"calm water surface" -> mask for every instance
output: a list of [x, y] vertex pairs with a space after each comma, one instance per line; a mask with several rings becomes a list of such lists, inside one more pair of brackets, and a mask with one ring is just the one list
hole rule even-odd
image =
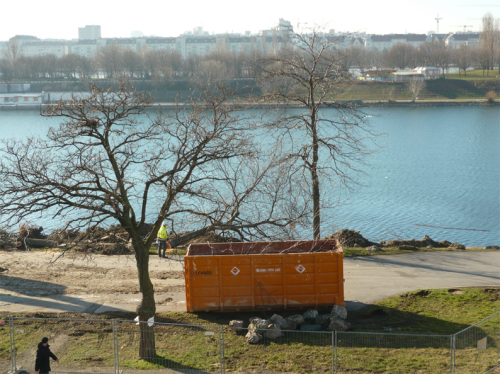
[[[388, 240], [396, 235], [408, 238], [420, 238], [427, 235], [436, 240], [456, 241], [471, 246], [500, 245], [500, 111], [498, 107], [409, 107], [405, 108], [379, 108], [367, 110], [374, 130], [387, 133], [380, 143], [384, 146], [371, 160], [371, 164], [358, 187], [344, 199], [345, 204], [324, 213], [323, 235], [330, 234], [333, 229], [348, 228], [360, 230], [363, 235], [373, 240]], [[58, 124], [57, 120], [41, 118], [36, 111], [0, 111], [0, 138], [21, 137], [31, 134], [44, 133], [49, 127]], [[415, 226], [421, 224], [446, 227], [485, 230], [490, 232], [443, 229]], [[55, 227], [56, 222], [45, 222], [46, 230]]]

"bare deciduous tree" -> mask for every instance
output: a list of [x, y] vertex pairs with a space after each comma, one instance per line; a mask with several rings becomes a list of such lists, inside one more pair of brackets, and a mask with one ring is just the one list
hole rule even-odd
[[[264, 57], [259, 61], [262, 78], [271, 87], [264, 96], [266, 100], [300, 107], [296, 110], [286, 111], [277, 128], [274, 136], [281, 136], [287, 139], [289, 158], [293, 160], [297, 169], [296, 178], [303, 180], [304, 191], [311, 195], [312, 209], [312, 230], [314, 239], [320, 239], [321, 210], [330, 204], [327, 197], [329, 189], [339, 185], [347, 186], [354, 181], [353, 172], [359, 171], [365, 155], [370, 153], [364, 142], [373, 135], [364, 121], [364, 116], [354, 104], [336, 101], [336, 90], [353, 84], [351, 75], [345, 68], [344, 59], [350, 59], [350, 54], [343, 54], [335, 48], [342, 38], [331, 40], [324, 39], [318, 29], [306, 34], [294, 34], [296, 49], [283, 48], [273, 56]], [[326, 183], [321, 190], [320, 185], [322, 179]]]
[[411, 44], [405, 43], [398, 43], [390, 49], [387, 53], [387, 60], [390, 61], [388, 65], [397, 67], [400, 69], [404, 69], [407, 67], [414, 67], [415, 55], [415, 48]]
[[406, 86], [408, 90], [412, 93], [413, 101], [415, 101], [418, 97], [418, 96], [421, 91], [425, 86], [425, 80], [417, 77], [412, 77], [406, 82]]
[[[500, 23], [499, 19], [494, 19], [492, 14], [489, 12], [483, 16], [482, 21], [482, 31], [480, 35], [480, 44], [483, 54], [487, 54], [489, 68], [493, 68], [498, 55], [500, 52]], [[489, 75], [489, 70], [486, 74]], [[500, 65], [499, 67], [499, 73], [500, 71]]]
[[[208, 231], [229, 230], [236, 232], [243, 240], [250, 237], [284, 238], [291, 221], [304, 218], [308, 200], [299, 194], [289, 192], [297, 182], [290, 173], [290, 160], [281, 156], [280, 147], [272, 146], [259, 152], [252, 131], [256, 129], [251, 120], [238, 115], [243, 108], [226, 105], [232, 92], [221, 86], [201, 93], [199, 101], [191, 102], [188, 107], [180, 106], [168, 116], [144, 117], [144, 112], [152, 102], [151, 96], [133, 90], [123, 82], [117, 91], [92, 85], [90, 97], [48, 107], [43, 115], [61, 118], [64, 122], [57, 128], [51, 128], [45, 137], [31, 136], [24, 140], [3, 140], [0, 149], [0, 207], [2, 223], [15, 225], [33, 215], [57, 217], [68, 228], [78, 228], [117, 223], [129, 234], [134, 250], [142, 299], [136, 310], [141, 322], [155, 315], [154, 289], [149, 276], [149, 249], [163, 220], [194, 218], [199, 229], [172, 242], [174, 246], [183, 243], [191, 237]], [[153, 328], [142, 322], [139, 354], [141, 358], [153, 358], [156, 354]], [[139, 235], [148, 219], [155, 223], [151, 231], [144, 239]]]
[[480, 47], [477, 51], [476, 55], [477, 61], [480, 67], [483, 71], [483, 78], [485, 75], [485, 69], [489, 75], [490, 66], [491, 68], [490, 52], [486, 47], [482, 46], [480, 46]]
[[18, 39], [15, 37], [13, 37], [6, 43], [2, 52], [3, 52], [3, 57], [8, 59], [15, 63], [20, 56], [22, 55], [21, 46]]
[[114, 43], [110, 44], [100, 48], [97, 52], [96, 57], [99, 67], [105, 71], [107, 78], [118, 78], [121, 72], [123, 59], [122, 58], [123, 54], [119, 47]]
[[462, 69], [466, 77], [466, 71], [469, 67], [473, 66], [476, 59], [475, 51], [470, 48], [469, 46], [464, 44], [459, 46], [453, 53], [453, 59], [456, 65], [459, 70], [459, 76]]
[[131, 50], [127, 50], [123, 52], [122, 63], [124, 69], [128, 74], [129, 78], [135, 78], [141, 70], [143, 64], [142, 57], [136, 52]]

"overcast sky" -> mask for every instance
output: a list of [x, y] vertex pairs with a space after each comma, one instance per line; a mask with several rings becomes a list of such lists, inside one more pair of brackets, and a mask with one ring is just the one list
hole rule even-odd
[[222, 33], [229, 32], [242, 33], [248, 30], [253, 33], [276, 26], [280, 17], [290, 21], [296, 29], [297, 22], [321, 26], [338, 31], [365, 31], [369, 33], [425, 33], [436, 28], [435, 16], [440, 15], [440, 33], [464, 30], [460, 25], [471, 25], [473, 31], [480, 31], [482, 16], [489, 11], [496, 18], [500, 18], [500, 3], [496, 0], [439, 0], [397, 1], [393, 0], [379, 1], [370, 0], [344, 1], [321, 0], [309, 1], [287, 0], [253, 0], [249, 1], [229, 0], [195, 0], [187, 1], [143, 0], [85, 0], [76, 2], [65, 0], [30, 0], [18, 1], [0, 0], [0, 40], [6, 40], [15, 35], [32, 35], [42, 38], [74, 39], [78, 37], [78, 28], [87, 25], [101, 25], [103, 37], [129, 37], [131, 32], [137, 30], [147, 35], [166, 36], [176, 36], [199, 25], [211, 33]]

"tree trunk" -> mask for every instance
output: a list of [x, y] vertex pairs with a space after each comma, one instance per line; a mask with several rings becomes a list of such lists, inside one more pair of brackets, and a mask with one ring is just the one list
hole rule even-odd
[[139, 356], [142, 359], [152, 359], [156, 357], [155, 339], [154, 332], [154, 326], [148, 328], [147, 321], [149, 318], [154, 317], [156, 309], [154, 297], [154, 288], [149, 276], [148, 265], [149, 267], [149, 251], [145, 247], [141, 239], [136, 232], [132, 238], [134, 247], [137, 266], [140, 290], [142, 294], [142, 299], [137, 308], [137, 313], [139, 317], [140, 325], [140, 333]]
[[315, 240], [320, 239], [320, 193], [319, 180], [317, 168], [318, 162], [318, 150], [319, 146], [318, 145], [317, 127], [315, 116], [315, 112], [312, 116], [312, 124], [313, 145], [312, 143], [313, 151], [313, 158], [311, 171], [312, 183], [313, 212], [313, 236]]

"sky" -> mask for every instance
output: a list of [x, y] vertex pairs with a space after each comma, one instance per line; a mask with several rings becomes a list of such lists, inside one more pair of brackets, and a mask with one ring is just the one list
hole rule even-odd
[[480, 31], [482, 15], [490, 11], [495, 18], [500, 18], [500, 3], [496, 0], [421, 0], [417, 1], [399, 0], [359, 0], [350, 2], [326, 0], [305, 1], [291, 0], [254, 0], [250, 1], [226, 0], [188, 0], [184, 1], [146, 0], [88, 0], [75, 2], [64, 0], [32, 0], [16, 1], [0, 0], [0, 41], [4, 41], [15, 35], [33, 35], [40, 38], [69, 39], [78, 38], [78, 28], [87, 25], [101, 25], [102, 38], [119, 37], [129, 37], [132, 31], [141, 31], [147, 36], [177, 36], [198, 26], [211, 33], [243, 33], [248, 30], [253, 33], [276, 26], [280, 17], [289, 20], [296, 29], [298, 21], [302, 27], [318, 26], [343, 32], [366, 32], [370, 34], [401, 33], [425, 33], [436, 29], [436, 15], [440, 16], [439, 32], [455, 32], [464, 30], [462, 25], [470, 25], [472, 31]]

